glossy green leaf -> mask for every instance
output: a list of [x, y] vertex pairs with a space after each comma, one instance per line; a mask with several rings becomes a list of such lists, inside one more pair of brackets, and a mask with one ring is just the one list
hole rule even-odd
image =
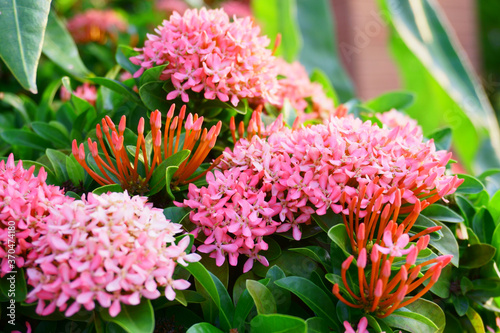
[[77, 186], [84, 183], [85, 177], [85, 171], [83, 167], [78, 163], [73, 155], [69, 155], [71, 156], [66, 156], [66, 170], [69, 178], [72, 182], [73, 184]]
[[271, 46], [275, 43], [277, 34], [281, 34], [281, 41], [274, 55], [281, 56], [290, 63], [296, 60], [301, 44], [300, 34], [297, 24], [297, 9], [295, 0], [277, 0], [273, 1], [263, 0], [254, 0], [251, 2], [252, 12], [257, 21], [262, 28], [262, 33], [268, 36], [272, 39]]
[[1, 101], [13, 107], [14, 109], [19, 115], [22, 119], [25, 124], [27, 124], [31, 123], [31, 120], [29, 115], [24, 104], [24, 101], [18, 96], [14, 94], [6, 92], [2, 92], [2, 94], [0, 94], [0, 101]]
[[322, 248], [323, 247], [315, 246], [307, 246], [309, 247], [297, 248], [293, 248], [289, 250], [300, 253], [309, 257], [319, 263], [322, 264], [325, 269], [329, 272], [331, 271], [331, 263], [329, 252]]
[[61, 183], [69, 179], [68, 174], [66, 168], [66, 158], [67, 156], [63, 153], [59, 151], [51, 149], [47, 149], [46, 154], [51, 163], [52, 164], [55, 175], [59, 181]]
[[107, 185], [101, 186], [93, 190], [92, 193], [98, 195], [102, 194], [106, 194], [109, 192], [123, 192], [123, 191], [122, 187], [118, 184], [111, 184]]
[[115, 57], [116, 62], [124, 69], [130, 73], [134, 75], [136, 71], [140, 69], [141, 66], [133, 64], [130, 60], [129, 58], [138, 54], [139, 53], [132, 48], [126, 45], [119, 45], [117, 49], [117, 51]]
[[[493, 233], [492, 238], [491, 245], [497, 249], [500, 249], [500, 224], [498, 225], [497, 225]], [[495, 255], [495, 260], [498, 266], [500, 267], [500, 251], [497, 251]]]
[[147, 82], [139, 88], [139, 94], [143, 103], [150, 111], [159, 110], [168, 110], [173, 102], [166, 101], [167, 92], [163, 90], [164, 81], [150, 81], [152, 82]]
[[31, 148], [44, 151], [47, 147], [51, 147], [51, 143], [48, 141], [43, 139], [38, 135], [29, 131], [24, 130], [20, 129], [8, 129], [10, 130], [5, 130], [0, 134], [3, 140], [7, 142], [12, 145], [17, 145]]
[[327, 233], [333, 226], [344, 223], [341, 214], [335, 214], [330, 208], [325, 215], [320, 215], [314, 214], [312, 215], [312, 219]]
[[[336, 32], [332, 14], [331, 1], [327, 0], [296, 0], [297, 4], [298, 22], [303, 41], [299, 56], [299, 61], [307, 70], [310, 74], [316, 68], [321, 69], [329, 79], [332, 84], [340, 102], [342, 103], [347, 101], [354, 97], [354, 90], [353, 85], [342, 65], [340, 58], [339, 51], [335, 38]], [[345, 53], [341, 44], [340, 52]], [[317, 30], [320, 26], [321, 33]]]
[[286, 277], [286, 276], [282, 269], [275, 265], [267, 271], [266, 277], [269, 281], [266, 286], [271, 292], [278, 307], [278, 311], [281, 313], [285, 313], [289, 308], [291, 304], [291, 296], [290, 292], [279, 287], [274, 283], [277, 281]]
[[476, 212], [476, 211], [473, 204], [468, 199], [463, 196], [459, 194], [458, 193], [455, 197], [455, 201], [461, 212], [462, 217], [464, 218], [467, 225], [471, 225], [472, 221], [473, 218]]
[[106, 321], [112, 322], [117, 324], [127, 332], [132, 333], [146, 333], [154, 331], [155, 323], [153, 307], [148, 299], [142, 298], [139, 305], [134, 306], [122, 304], [120, 313], [115, 317], [110, 317], [108, 308], [101, 308], [99, 311], [100, 316]]
[[190, 263], [185, 269], [189, 271], [203, 287], [207, 292], [219, 310], [219, 314], [222, 328], [227, 331], [232, 328], [232, 321], [234, 314], [234, 307], [230, 298], [221, 282], [204, 267], [200, 263], [196, 262], [194, 263]]
[[452, 132], [451, 128], [447, 127], [446, 128], [440, 129], [437, 130], [427, 135], [428, 139], [433, 139], [436, 147], [436, 150], [449, 150], [451, 146], [452, 142]]
[[433, 204], [424, 209], [422, 212], [423, 215], [431, 219], [441, 221], [441, 222], [458, 223], [465, 221], [461, 216], [447, 207], [439, 204]]
[[57, 127], [44, 122], [40, 122], [36, 121], [31, 123], [32, 129], [33, 127], [34, 132], [44, 139], [53, 143], [55, 147], [60, 148], [67, 148], [71, 146], [71, 143], [68, 134], [62, 131]]
[[130, 88], [124, 84], [116, 80], [111, 79], [102, 77], [96, 77], [94, 78], [90, 78], [91, 81], [95, 83], [105, 87], [123, 96], [129, 100], [140, 105], [142, 104], [138, 94]]
[[181, 223], [186, 216], [190, 213], [191, 209], [183, 207], [179, 207], [173, 206], [172, 207], [168, 207], [164, 209], [163, 213], [167, 219], [174, 223]]
[[139, 87], [141, 87], [148, 83], [153, 82], [161, 81], [163, 86], [164, 81], [161, 80], [160, 77], [162, 73], [165, 69], [167, 65], [168, 64], [164, 64], [160, 66], [155, 66], [151, 68], [145, 70], [141, 76], [140, 77], [140, 82]]
[[498, 223], [500, 219], [500, 191], [497, 191], [490, 200], [488, 204], [488, 210], [492, 216], [495, 223], [496, 225], [500, 224]]
[[36, 79], [36, 75], [39, 58], [41, 53], [45, 30], [50, 9], [51, 0], [0, 0], [0, 44], [0, 57], [16, 78], [23, 88], [27, 89], [36, 94], [37, 92]]
[[294, 276], [290, 276], [275, 282], [276, 285], [293, 293], [297, 296], [318, 316], [324, 319], [328, 322], [329, 326], [335, 329], [339, 330], [339, 324], [336, 319], [334, 314], [328, 309], [334, 309], [334, 305], [330, 297], [319, 287], [309, 280], [301, 277]]
[[57, 65], [61, 67], [66, 72], [78, 78], [83, 78], [90, 74], [89, 70], [85, 66], [80, 57], [75, 42], [62, 22], [52, 10], [49, 15], [43, 46], [43, 53]]
[[277, 314], [262, 314], [254, 317], [250, 323], [252, 333], [264, 333], [262, 332], [271, 333], [307, 333], [307, 327], [306, 323], [303, 319], [296, 317], [287, 315]]
[[352, 252], [351, 249], [351, 246], [347, 232], [347, 230], [344, 224], [340, 224], [333, 226], [328, 232], [328, 234], [329, 238], [337, 244], [348, 257]]
[[431, 333], [442, 332], [445, 326], [445, 316], [443, 311], [439, 306], [432, 302], [421, 298], [403, 308], [394, 311], [393, 314], [381, 320], [391, 327], [401, 329], [413, 333]]
[[453, 295], [451, 298], [455, 310], [460, 317], [466, 314], [468, 310], [469, 306], [469, 302], [467, 297], [461, 294], [457, 294], [459, 295]]
[[209, 323], [205, 322], [201, 323], [198, 323], [190, 327], [186, 332], [187, 333], [222, 333], [224, 332]]
[[190, 154], [190, 150], [182, 150], [170, 156], [157, 166], [153, 172], [150, 182], [150, 190], [149, 195], [152, 195], [160, 191], [161, 189], [166, 187], [167, 185], [166, 181], [170, 182], [170, 180], [167, 176], [168, 167], [177, 167], [183, 163], [187, 159]]
[[267, 314], [276, 313], [276, 303], [273, 296], [271, 292], [267, 287], [260, 283], [254, 280], [246, 280], [246, 286], [248, 291], [253, 299], [257, 309], [258, 314]]
[[485, 189], [484, 185], [476, 178], [472, 176], [464, 174], [457, 174], [458, 178], [463, 179], [464, 179], [464, 182], [458, 187], [456, 191], [457, 193], [470, 194], [475, 194], [479, 193]]
[[472, 224], [472, 228], [475, 233], [478, 237], [481, 242], [489, 244], [491, 243], [493, 234], [495, 230], [495, 224], [493, 218], [489, 212], [486, 208], [483, 207], [478, 210], [473, 219]]
[[468, 247], [460, 258], [460, 268], [467, 268], [471, 269], [474, 268], [478, 268], [487, 264], [490, 260], [494, 258], [496, 250], [495, 247], [488, 244], [475, 244]]
[[389, 92], [381, 95], [364, 103], [365, 106], [372, 110], [376, 112], [382, 112], [389, 111], [392, 109], [402, 110], [407, 108], [413, 104], [415, 97], [414, 93], [409, 92], [405, 91], [395, 91], [393, 92]]

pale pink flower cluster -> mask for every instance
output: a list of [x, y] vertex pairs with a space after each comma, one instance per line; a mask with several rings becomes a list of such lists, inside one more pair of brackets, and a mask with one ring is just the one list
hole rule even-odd
[[93, 42], [104, 43], [109, 38], [116, 39], [119, 32], [123, 32], [127, 30], [127, 23], [112, 10], [104, 10], [90, 9], [83, 13], [77, 14], [68, 21], [67, 28], [77, 43], [84, 43]]
[[155, 8], [160, 11], [162, 11], [168, 14], [172, 14], [175, 11], [181, 13], [190, 8], [187, 3], [183, 0], [156, 0], [155, 3]]
[[126, 192], [97, 195], [88, 194], [88, 197], [51, 210], [39, 239], [33, 243], [37, 257], [27, 271], [28, 284], [34, 287], [27, 296], [27, 302], [38, 301], [36, 312], [40, 315], [49, 315], [57, 308], [67, 316], [71, 316], [83, 307], [90, 312], [98, 304], [105, 308], [109, 308], [109, 315], [116, 316], [121, 310], [121, 304], [138, 305], [142, 296], [152, 300], [161, 296], [158, 287], [164, 287], [166, 299], [172, 300], [176, 297], [174, 289], [181, 290], [189, 287], [189, 281], [174, 278], [173, 274], [177, 263], [183, 265], [201, 259], [198, 254], [188, 254], [189, 237], [184, 237], [176, 246], [174, 236], [181, 232], [181, 226], [166, 219], [161, 209], [153, 208], [146, 198], [138, 196], [131, 197]]
[[221, 8], [231, 17], [235, 16], [237, 17], [241, 17], [252, 16], [251, 8], [250, 7], [250, 1], [248, 0], [228, 0], [230, 1], [225, 1], [221, 4]]
[[268, 248], [263, 236], [292, 229], [294, 239], [299, 240], [301, 236], [300, 224], [309, 223], [313, 214], [324, 215], [330, 208], [336, 213], [349, 214], [349, 203], [363, 192], [365, 197], [359, 202], [359, 216], [364, 218], [369, 201], [376, 195], [378, 204], [394, 203], [396, 189], [402, 189], [402, 210], [420, 200], [426, 199], [432, 202], [455, 191], [462, 182], [456, 176], [445, 176], [445, 167], [451, 155], [445, 151], [437, 151], [432, 140], [424, 142], [417, 129], [409, 126], [386, 129], [347, 115], [344, 119], [334, 117], [327, 123], [293, 130], [277, 125], [281, 119], [274, 123], [274, 127], [267, 139], [254, 135], [250, 141], [244, 138], [239, 140], [232, 151], [227, 148], [219, 165], [220, 171], [207, 175], [208, 187], [198, 188], [190, 183], [188, 198], [183, 204], [193, 209], [189, 217], [197, 227], [194, 231], [195, 236], [201, 232], [206, 238], [198, 251], [211, 253], [220, 266], [228, 253], [230, 264], [235, 265], [239, 254], [245, 254], [251, 258], [245, 266], [245, 270], [250, 270], [254, 258], [266, 265], [266, 260], [257, 253]]
[[42, 167], [36, 177], [34, 174], [35, 166], [31, 166], [28, 170], [24, 170], [22, 160], [15, 164], [13, 154], [10, 154], [6, 162], [1, 160], [0, 165], [0, 255], [2, 259], [0, 273], [2, 277], [7, 273], [15, 269], [8, 260], [8, 254], [15, 258], [16, 267], [23, 267], [31, 260], [33, 243], [39, 238], [38, 230], [44, 221], [49, 209], [73, 200], [65, 196], [63, 191], [58, 187], [46, 184], [47, 173]]
[[[74, 95], [88, 102], [94, 106], [96, 105], [97, 95], [97, 88], [89, 83], [85, 82], [84, 84], [77, 87], [73, 92]], [[63, 85], [60, 92], [61, 100], [65, 102], [71, 99], [71, 94]]]
[[398, 127], [402, 127], [409, 126], [408, 131], [412, 131], [416, 129], [417, 136], [422, 136], [422, 128], [418, 125], [417, 121], [413, 119], [407, 115], [394, 109], [391, 110], [386, 112], [380, 113], [376, 113], [375, 116], [386, 126], [391, 129]]
[[[310, 81], [309, 76], [304, 66], [297, 62], [290, 64], [283, 59], [277, 57], [276, 61], [278, 68], [278, 74], [284, 77], [278, 80], [279, 85], [278, 92], [278, 101], [277, 106], [281, 108], [287, 98], [297, 112], [299, 117], [303, 120], [312, 119], [319, 119], [326, 122], [335, 112], [335, 108], [332, 100], [326, 96], [326, 95], [320, 83]], [[311, 113], [304, 113], [310, 104], [307, 99], [311, 99]]]
[[149, 34], [146, 42], [139, 55], [130, 59], [134, 64], [141, 65], [141, 69], [135, 73], [135, 77], [140, 76], [144, 70], [157, 65], [167, 64], [160, 79], [166, 80], [170, 79], [175, 89], [167, 94], [166, 100], [171, 100], [180, 96], [185, 103], [189, 101], [188, 91], [203, 92], [204, 98], [212, 100], [216, 98], [224, 102], [230, 101], [235, 107], [241, 98], [261, 98], [274, 102], [278, 84], [274, 59], [270, 50], [266, 48], [270, 41], [266, 36], [259, 36], [260, 28], [254, 24], [250, 17], [236, 18], [231, 22], [228, 16], [222, 9], [210, 10], [204, 8], [200, 10], [194, 9], [185, 11], [183, 17], [176, 12], [155, 30], [156, 34]]

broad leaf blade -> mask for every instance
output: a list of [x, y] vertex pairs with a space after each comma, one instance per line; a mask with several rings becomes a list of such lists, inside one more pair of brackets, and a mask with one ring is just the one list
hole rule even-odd
[[0, 57], [19, 82], [23, 88], [27, 89], [36, 94], [37, 93], [36, 78], [36, 74], [38, 63], [42, 49], [45, 30], [50, 9], [50, 0], [0, 0]]

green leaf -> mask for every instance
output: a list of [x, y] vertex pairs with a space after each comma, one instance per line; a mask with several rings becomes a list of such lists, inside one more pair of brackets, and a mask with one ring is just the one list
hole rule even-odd
[[497, 191], [490, 200], [488, 204], [488, 210], [492, 216], [493, 219], [496, 225], [500, 224], [498, 223], [500, 219], [500, 191]]
[[93, 190], [92, 193], [96, 195], [106, 194], [109, 192], [123, 192], [123, 190], [119, 184], [111, 184], [107, 185], [101, 186]]
[[67, 180], [68, 180], [69, 177], [66, 168], [66, 158], [67, 156], [63, 153], [59, 151], [51, 149], [47, 149], [46, 154], [51, 163], [52, 164], [55, 175], [60, 183], [62, 183]]
[[472, 176], [464, 174], [457, 174], [458, 178], [463, 179], [464, 179], [464, 182], [457, 188], [456, 193], [471, 194], [475, 194], [479, 193], [485, 189], [484, 185], [476, 178]]
[[156, 110], [168, 110], [172, 103], [166, 100], [167, 93], [162, 89], [164, 81], [154, 81], [146, 83], [139, 88], [139, 94], [144, 105], [151, 111]]
[[[498, 224], [495, 229], [493, 233], [492, 238], [491, 245], [496, 248], [499, 249], [500, 249], [500, 224]], [[497, 251], [495, 256], [495, 260], [498, 266], [500, 267], [500, 251]]]
[[[171, 178], [175, 172], [182, 163], [188, 158], [190, 154], [190, 150], [182, 150], [170, 156], [154, 169], [150, 182], [150, 191], [148, 195], [152, 195], [158, 193], [162, 188], [169, 187]], [[172, 167], [176, 170], [170, 175], [171, 172], [167, 171]], [[173, 199], [173, 196], [170, 198]]]
[[365, 106], [372, 110], [376, 112], [382, 112], [389, 111], [392, 109], [402, 110], [407, 108], [413, 104], [415, 98], [415, 94], [410, 92], [404, 91], [395, 91], [393, 92], [389, 92], [381, 95], [364, 103], [364, 107]]
[[166, 218], [172, 222], [175, 223], [181, 223], [186, 216], [190, 213], [191, 209], [183, 207], [179, 207], [173, 206], [174, 207], [169, 207], [165, 208], [163, 212]]
[[162, 87], [165, 82], [159, 79], [162, 73], [168, 64], [164, 64], [160, 66], [155, 66], [144, 71], [142, 75], [140, 77], [140, 82], [139, 86], [142, 87], [147, 83], [154, 82], [158, 82], [156, 81], [162, 82]]
[[246, 280], [246, 286], [248, 291], [253, 299], [257, 309], [258, 314], [267, 314], [276, 313], [276, 303], [272, 294], [268, 288], [264, 285], [254, 280]]
[[328, 326], [328, 323], [323, 319], [319, 317], [313, 317], [306, 320], [307, 329], [307, 333], [325, 333], [330, 332], [330, 330]]
[[5, 274], [0, 280], [0, 289], [3, 295], [10, 299], [14, 299], [17, 303], [22, 302], [26, 299], [27, 291], [27, 287], [24, 273], [24, 269], [20, 268], [15, 268], [12, 272]]
[[2, 92], [2, 94], [0, 94], [0, 101], [4, 102], [13, 107], [15, 111], [19, 114], [25, 124], [30, 124], [31, 122], [30, 116], [29, 116], [23, 101], [20, 97], [14, 94], [6, 92]]
[[108, 78], [100, 77], [96, 77], [94, 78], [90, 78], [91, 81], [95, 83], [103, 86], [123, 96], [129, 100], [137, 104], [142, 105], [142, 103], [137, 93], [127, 86], [119, 81]]
[[291, 296], [290, 292], [279, 287], [275, 283], [276, 281], [285, 278], [286, 276], [282, 269], [275, 265], [267, 271], [266, 277], [269, 281], [266, 286], [271, 292], [278, 307], [278, 311], [281, 313], [285, 313], [289, 308], [291, 304]]
[[198, 323], [190, 327], [186, 332], [187, 333], [222, 333], [224, 332], [220, 330], [214, 326], [206, 322], [202, 322], [204, 323]]
[[[477, 150], [483, 140], [487, 140], [488, 136], [482, 135], [483, 129], [487, 129], [498, 156], [500, 151], [500, 132], [493, 110], [483, 89], [469, 62], [461, 55], [465, 53], [456, 41], [437, 2], [426, 0], [405, 0], [401, 1], [379, 0], [385, 17], [391, 24], [391, 48], [402, 75], [405, 88], [417, 93], [418, 99], [409, 112], [427, 131], [445, 123], [453, 128], [455, 147], [466, 167], [471, 167]], [[439, 112], [422, 112], [422, 110], [442, 110]]]
[[[442, 269], [442, 270], [438, 280], [436, 282], [431, 288], [430, 291], [436, 295], [444, 299], [449, 297], [450, 293], [450, 286], [452, 275], [452, 270], [453, 270], [452, 266], [448, 265]], [[423, 283], [426, 285], [431, 280], [427, 280]]]
[[262, 28], [262, 33], [268, 36], [272, 39], [271, 43], [275, 43], [277, 34], [281, 34], [281, 42], [274, 55], [281, 56], [290, 63], [296, 60], [301, 44], [301, 39], [298, 27], [296, 24], [297, 18], [297, 9], [295, 0], [277, 0], [273, 1], [263, 0], [253, 0], [251, 3], [253, 14], [259, 24]]
[[323, 266], [329, 273], [331, 270], [331, 266], [330, 261], [331, 263], [329, 252], [322, 248], [323, 247], [315, 246], [307, 246], [309, 247], [297, 248], [293, 248], [289, 250], [300, 253], [307, 256], [311, 258], [317, 262], [323, 265]]
[[80, 57], [75, 42], [62, 22], [53, 11], [51, 11], [48, 20], [43, 47], [43, 53], [57, 65], [61, 67], [66, 72], [78, 78], [83, 78], [90, 74], [89, 70], [85, 66]]
[[335, 214], [330, 208], [324, 215], [313, 214], [312, 219], [322, 228], [324, 232], [328, 233], [331, 227], [332, 227], [339, 224], [344, 224], [343, 219], [341, 215], [339, 214]]
[[132, 333], [144, 333], [153, 332], [155, 324], [154, 313], [151, 303], [148, 299], [142, 298], [140, 305], [133, 306], [122, 304], [120, 313], [115, 317], [111, 317], [109, 314], [108, 308], [100, 308], [99, 313], [103, 320], [115, 323], [117, 324], [127, 332]]
[[446, 128], [440, 129], [437, 130], [427, 135], [428, 139], [433, 139], [436, 147], [436, 150], [449, 150], [451, 146], [452, 142], [452, 132], [451, 128], [447, 127]]
[[455, 200], [460, 210], [462, 215], [465, 219], [466, 225], [471, 225], [472, 220], [476, 212], [476, 211], [473, 204], [468, 199], [461, 195], [457, 194], [456, 196], [455, 194]]
[[1, 17], [0, 22], [0, 46], [0, 57], [24, 89], [25, 88], [35, 94], [37, 93], [36, 79], [36, 75], [39, 58], [41, 53], [45, 30], [50, 9], [50, 0], [0, 0], [0, 13]]
[[141, 68], [141, 66], [133, 64], [129, 59], [129, 58], [138, 54], [139, 53], [132, 48], [126, 45], [119, 45], [117, 49], [117, 51], [115, 57], [116, 62], [124, 69], [130, 73], [135, 75], [135, 72]]
[[484, 328], [484, 324], [480, 315], [471, 307], [469, 307], [466, 314], [467, 318], [469, 319], [471, 323], [475, 333], [483, 333], [485, 332]]
[[8, 129], [10, 130], [5, 130], [0, 134], [3, 140], [7, 142], [12, 145], [17, 145], [32, 148], [38, 150], [45, 150], [46, 148], [52, 146], [50, 142], [43, 139], [38, 135], [29, 131], [21, 129]]
[[445, 326], [445, 316], [443, 311], [439, 306], [434, 303], [424, 299], [420, 299], [404, 307], [393, 312], [393, 314], [381, 320], [391, 327], [401, 329], [413, 333], [431, 333], [442, 332]]
[[467, 297], [461, 294], [457, 294], [459, 295], [453, 295], [451, 298], [454, 307], [458, 315], [461, 317], [467, 313], [469, 306], [469, 302]]
[[275, 314], [262, 314], [253, 318], [250, 324], [252, 333], [259, 333], [263, 332], [270, 333], [307, 333], [307, 326], [305, 321], [300, 318], [287, 315]]
[[338, 323], [336, 320], [335, 315], [330, 309], [334, 309], [334, 305], [330, 297], [319, 287], [309, 280], [301, 277], [294, 276], [290, 276], [275, 282], [276, 285], [293, 293], [297, 296], [318, 316], [324, 319], [328, 322], [329, 326], [337, 330], [340, 328]]
[[472, 223], [472, 228], [475, 233], [478, 237], [481, 242], [489, 244], [492, 242], [492, 237], [496, 227], [494, 223], [493, 219], [491, 215], [487, 209], [482, 206], [477, 212], [474, 217]]
[[348, 256], [352, 253], [351, 246], [348, 234], [347, 235], [347, 230], [344, 224], [340, 224], [333, 226], [328, 232], [328, 237], [338, 245], [346, 255], [347, 256]]
[[198, 262], [195, 262], [190, 264], [184, 269], [188, 270], [203, 287], [207, 292], [219, 310], [219, 315], [221, 323], [221, 327], [226, 331], [232, 328], [232, 319], [234, 315], [234, 307], [227, 291], [217, 277], [212, 274]]
[[447, 207], [439, 204], [432, 204], [423, 210], [422, 214], [428, 218], [435, 220], [442, 221], [440, 222], [459, 223], [465, 221], [461, 216]]
[[327, 97], [331, 99], [333, 101], [334, 105], [339, 105], [340, 103], [339, 99], [332, 85], [332, 84], [327, 76], [321, 69], [316, 68], [312, 71], [311, 78], [311, 82], [315, 82], [320, 83]]
[[[342, 65], [337, 44], [335, 27], [332, 14], [331, 1], [327, 0], [297, 0], [298, 21], [301, 34], [303, 38], [302, 45], [299, 56], [299, 61], [307, 70], [310, 74], [316, 68], [321, 69], [329, 79], [333, 86], [340, 102], [342, 103], [347, 101], [354, 97], [354, 90], [353, 85]], [[340, 52], [345, 53], [342, 44]], [[321, 33], [317, 30], [321, 26]]]
[[74, 185], [78, 186], [79, 184], [83, 184], [85, 179], [85, 171], [83, 167], [77, 162], [75, 157], [71, 154], [70, 156], [66, 156], [66, 170], [69, 178], [72, 182]]
[[55, 147], [60, 148], [67, 148], [71, 146], [71, 143], [68, 134], [64, 132], [59, 128], [44, 122], [40, 122], [36, 121], [31, 123], [31, 125], [35, 133], [37, 133], [40, 137], [53, 143]]
[[475, 244], [468, 247], [464, 252], [460, 259], [460, 268], [466, 268], [470, 269], [474, 268], [478, 268], [487, 264], [495, 256], [496, 248], [488, 244]]

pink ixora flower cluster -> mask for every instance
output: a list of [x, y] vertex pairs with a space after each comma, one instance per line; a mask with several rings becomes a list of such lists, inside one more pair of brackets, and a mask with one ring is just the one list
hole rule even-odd
[[[286, 98], [297, 111], [299, 117], [303, 120], [312, 119], [319, 119], [326, 122], [335, 112], [335, 108], [332, 100], [326, 96], [322, 86], [316, 82], [311, 82], [308, 74], [304, 66], [297, 62], [290, 64], [278, 57], [276, 61], [278, 68], [278, 74], [284, 77], [278, 80], [279, 85], [278, 92], [278, 107], [282, 107]], [[305, 114], [306, 109], [310, 106], [307, 99], [311, 99], [311, 113]]]
[[[49, 209], [74, 200], [65, 196], [63, 191], [58, 187], [46, 184], [47, 173], [42, 167], [36, 177], [34, 174], [35, 166], [31, 166], [28, 170], [24, 169], [21, 160], [15, 165], [13, 153], [9, 155], [7, 162], [1, 160], [0, 165], [0, 254], [2, 259], [0, 274], [2, 276], [18, 267], [23, 267], [31, 260], [33, 244], [39, 237], [38, 230], [44, 222], [44, 218], [49, 214]], [[8, 260], [15, 257], [15, 264]]]
[[[73, 92], [74, 95], [88, 102], [94, 106], [96, 105], [97, 95], [97, 88], [89, 83], [85, 82], [84, 84], [77, 87]], [[64, 102], [69, 101], [71, 97], [71, 94], [63, 85], [60, 92], [61, 100]]]
[[274, 102], [277, 89], [277, 74], [271, 50], [265, 48], [270, 40], [264, 36], [259, 36], [260, 28], [254, 24], [250, 17], [236, 18], [231, 22], [228, 16], [222, 9], [210, 10], [204, 8], [200, 10], [194, 9], [185, 11], [182, 16], [176, 12], [155, 30], [156, 34], [150, 34], [143, 48], [137, 50], [142, 52], [129, 60], [142, 67], [134, 76], [139, 77], [144, 70], [157, 65], [167, 64], [160, 79], [166, 80], [170, 79], [175, 89], [168, 94], [166, 99], [171, 100], [180, 96], [185, 103], [189, 101], [188, 91], [203, 92], [204, 98], [212, 100], [216, 98], [224, 102], [229, 101], [236, 106], [241, 98], [261, 98]]
[[228, 253], [230, 264], [235, 265], [239, 254], [244, 254], [251, 257], [244, 269], [250, 270], [254, 258], [266, 265], [266, 260], [257, 253], [267, 248], [263, 236], [292, 229], [294, 239], [301, 239], [300, 224], [309, 223], [313, 214], [324, 215], [330, 208], [336, 213], [350, 214], [350, 201], [357, 200], [352, 213], [363, 219], [373, 197], [379, 205], [394, 202], [398, 193], [401, 213], [411, 212], [416, 201], [432, 203], [446, 195], [453, 193], [462, 181], [455, 177], [445, 175], [445, 167], [451, 155], [445, 151], [436, 151], [432, 140], [424, 142], [422, 136], [409, 126], [387, 129], [349, 116], [344, 118], [333, 117], [328, 123], [292, 130], [282, 127], [282, 119], [278, 119], [268, 137], [264, 139], [255, 134], [250, 140], [240, 138], [232, 151], [227, 148], [219, 165], [220, 171], [207, 175], [208, 186], [199, 188], [190, 183], [188, 198], [183, 204], [193, 209], [189, 217], [197, 227], [194, 231], [195, 236], [200, 233], [206, 238], [199, 251], [210, 252], [220, 266]]
[[103, 10], [91, 9], [83, 13], [77, 14], [68, 21], [67, 27], [76, 42], [82, 44], [92, 42], [96, 42], [104, 44], [108, 38], [108, 37], [116, 41], [119, 32], [123, 32], [127, 30], [127, 23], [115, 12], [111, 10]]
[[166, 219], [161, 209], [153, 208], [151, 204], [146, 203], [147, 198], [138, 196], [130, 197], [127, 192], [97, 195], [89, 194], [87, 198], [70, 203], [56, 209], [52, 209], [39, 239], [33, 243], [37, 257], [27, 271], [28, 284], [34, 287], [27, 296], [27, 302], [38, 301], [36, 312], [40, 315], [48, 315], [57, 308], [68, 316], [74, 315], [82, 306], [87, 310], [93, 310], [97, 304], [108, 309], [111, 316], [116, 316], [121, 310], [121, 304], [138, 305], [141, 297], [152, 299], [160, 297], [159, 286], [165, 287], [165, 297], [172, 301], [175, 297], [175, 289], [181, 290], [189, 287], [189, 282], [181, 279], [175, 280], [173, 274], [177, 263], [183, 265], [200, 259], [199, 254], [187, 254], [186, 250], [190, 243], [189, 237], [185, 237], [176, 245], [174, 235], [181, 233], [181, 225], [173, 223]]

